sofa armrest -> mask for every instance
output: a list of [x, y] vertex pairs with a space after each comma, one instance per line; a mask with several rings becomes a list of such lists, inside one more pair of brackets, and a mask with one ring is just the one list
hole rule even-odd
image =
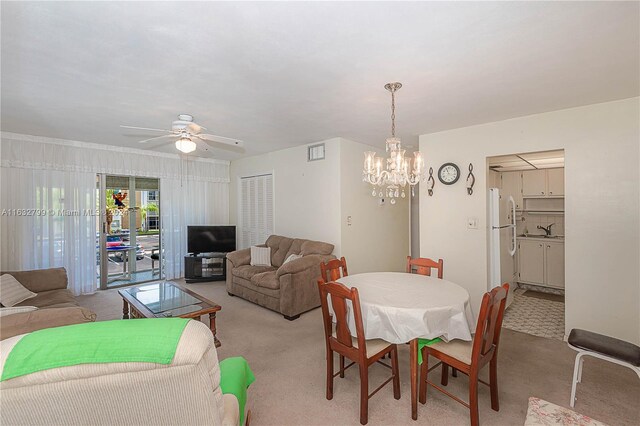
[[238, 267], [244, 265], [250, 265], [251, 253], [250, 247], [245, 249], [239, 250], [233, 252], [227, 253], [226, 257], [233, 265], [233, 267]]
[[292, 261], [282, 266], [277, 272], [277, 276], [280, 282], [280, 312], [287, 317], [295, 317], [300, 314], [316, 307], [320, 305], [319, 291], [317, 282], [321, 275], [320, 264], [336, 257], [332, 255], [307, 255], [302, 258]]
[[0, 324], [0, 340], [42, 329], [95, 321], [96, 315], [93, 311], [80, 307], [67, 307], [63, 308], [44, 308], [29, 312], [20, 313], [4, 316]]
[[319, 269], [320, 263], [325, 262], [336, 257], [331, 255], [307, 255], [284, 264], [277, 270], [276, 276], [279, 278], [283, 275], [288, 274], [295, 274], [306, 270], [314, 267]]

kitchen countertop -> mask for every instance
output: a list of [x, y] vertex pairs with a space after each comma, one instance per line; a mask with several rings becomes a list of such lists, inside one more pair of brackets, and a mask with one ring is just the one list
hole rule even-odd
[[563, 235], [554, 235], [550, 237], [546, 237], [543, 235], [524, 235], [520, 234], [522, 235], [517, 235], [517, 238], [546, 241], [553, 241], [564, 242], [564, 238], [565, 239]]

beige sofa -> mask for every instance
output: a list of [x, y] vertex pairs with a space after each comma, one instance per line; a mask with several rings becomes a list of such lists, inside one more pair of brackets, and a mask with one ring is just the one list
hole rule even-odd
[[0, 274], [10, 274], [25, 287], [38, 295], [15, 305], [18, 306], [37, 306], [38, 310], [4, 316], [0, 322], [0, 340], [41, 329], [85, 322], [95, 321], [97, 315], [90, 310], [79, 306], [75, 298], [67, 288], [68, 284], [67, 274], [65, 268], [52, 268], [48, 269], [25, 271], [5, 271]]
[[[262, 247], [271, 247], [271, 266], [250, 266], [250, 248], [227, 253], [227, 267], [226, 284], [228, 293], [233, 296], [238, 296], [259, 305], [283, 314], [286, 319], [293, 320], [299, 317], [301, 313], [320, 306], [319, 292], [317, 286], [317, 279], [321, 277], [320, 263], [336, 258], [331, 254], [334, 248], [333, 244], [303, 239], [296, 239], [275, 235], [271, 235]], [[302, 257], [283, 264], [291, 254], [303, 255]]]
[[[189, 321], [182, 333], [173, 358], [169, 365], [141, 362], [95, 363], [73, 365], [35, 372], [0, 382], [0, 395], [2, 399], [2, 409], [0, 413], [0, 425], [90, 425], [229, 425], [238, 426], [240, 417], [238, 399], [233, 395], [222, 394], [220, 387], [220, 371], [213, 336], [208, 327], [199, 321]], [[1, 342], [0, 346], [3, 354], [9, 353], [23, 336], [16, 336]], [[4, 367], [7, 357], [0, 357], [0, 374]]]

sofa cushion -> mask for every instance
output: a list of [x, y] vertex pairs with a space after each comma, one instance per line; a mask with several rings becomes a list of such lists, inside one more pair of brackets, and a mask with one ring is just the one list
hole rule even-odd
[[302, 243], [300, 255], [306, 256], [311, 254], [328, 255], [332, 253], [335, 245], [327, 243], [318, 241], [307, 240]]
[[275, 271], [276, 268], [269, 266], [258, 266], [244, 265], [239, 267], [233, 268], [232, 273], [233, 275], [247, 280], [251, 280], [254, 275], [264, 272], [271, 271]]
[[21, 284], [32, 292], [37, 293], [58, 289], [66, 289], [68, 284], [67, 275], [65, 268], [62, 267], [58, 268], [51, 268], [38, 270], [22, 271], [4, 271], [0, 274], [10, 274], [16, 278]]
[[73, 307], [78, 305], [74, 297], [69, 290], [63, 289], [59, 289], [57, 290], [45, 291], [37, 294], [34, 298], [29, 299], [16, 305], [17, 306], [35, 306], [39, 308], [60, 307]]
[[251, 283], [259, 287], [267, 288], [271, 289], [276, 290], [280, 288], [280, 284], [279, 280], [276, 276], [276, 271], [267, 271], [269, 272], [264, 272], [254, 275], [251, 279]]
[[36, 293], [30, 291], [18, 281], [15, 277], [10, 274], [4, 274], [0, 276], [0, 303], [5, 307], [12, 307], [28, 299], [36, 297]]
[[271, 248], [271, 264], [276, 267], [280, 267], [283, 263], [294, 240], [291, 238], [275, 235], [271, 235], [267, 240], [265, 244], [266, 246]]
[[252, 246], [250, 249], [251, 253], [250, 260], [250, 266], [271, 266], [271, 247], [262, 247]]
[[286, 260], [290, 255], [294, 254], [299, 255], [301, 254], [302, 246], [302, 244], [308, 240], [304, 239], [300, 239], [296, 238], [297, 239], [294, 239], [285, 257]]

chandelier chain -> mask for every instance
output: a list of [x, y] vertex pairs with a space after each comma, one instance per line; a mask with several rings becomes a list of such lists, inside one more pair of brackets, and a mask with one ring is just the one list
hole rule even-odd
[[395, 137], [395, 90], [393, 90], [391, 91], [392, 101], [392, 110], [391, 119], [392, 123], [391, 134], [394, 139]]

